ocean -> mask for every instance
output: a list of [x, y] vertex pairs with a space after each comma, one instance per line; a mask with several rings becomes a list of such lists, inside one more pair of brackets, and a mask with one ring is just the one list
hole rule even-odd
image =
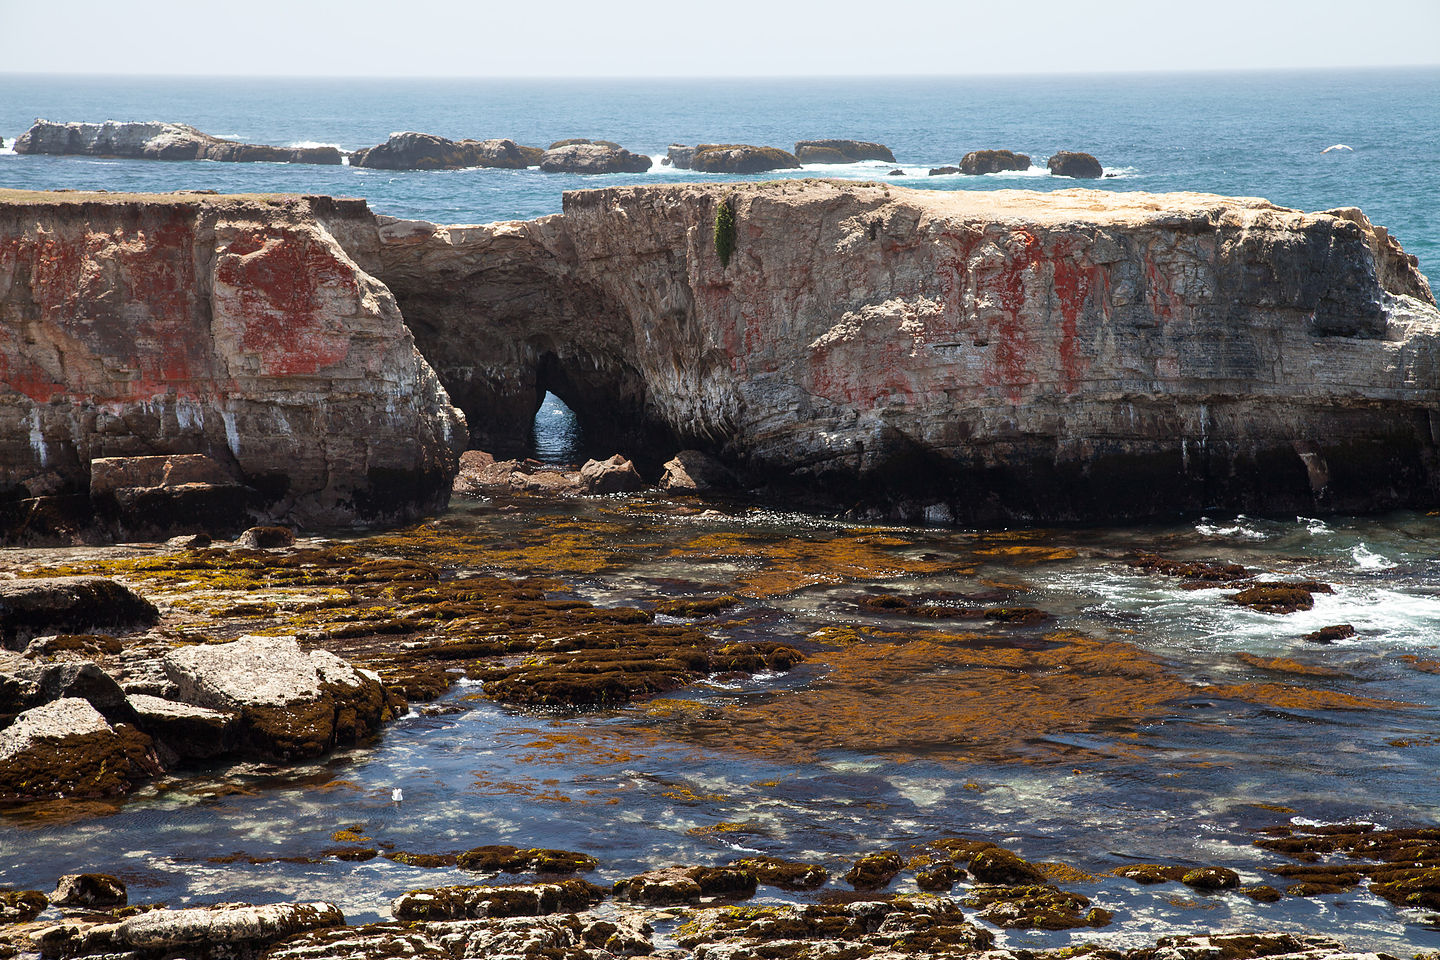
[[[711, 80], [673, 79], [579, 81], [148, 78], [0, 76], [0, 136], [9, 144], [38, 117], [58, 121], [163, 120], [185, 122], [216, 136], [276, 145], [333, 144], [348, 150], [375, 145], [397, 131], [419, 131], [455, 138], [507, 138], [536, 147], [574, 136], [613, 140], [658, 162], [648, 174], [589, 177], [502, 170], [401, 172], [280, 164], [173, 163], [0, 155], [0, 186], [163, 190], [205, 188], [229, 192], [303, 192], [365, 197], [379, 213], [449, 223], [480, 223], [558, 213], [563, 190], [620, 184], [682, 181], [723, 176], [674, 171], [657, 164], [669, 143], [740, 142], [792, 148], [799, 139], [842, 137], [880, 141], [891, 147], [899, 164], [817, 167], [773, 175], [881, 178], [897, 165], [912, 179], [886, 182], [938, 189], [1061, 189], [1079, 185], [1111, 190], [1196, 191], [1263, 198], [1307, 211], [1358, 205], [1376, 223], [1388, 226], [1435, 280], [1440, 262], [1440, 69], [1380, 71], [964, 78]], [[968, 150], [996, 148], [1029, 153], [1039, 166], [1026, 174], [927, 177], [929, 168], [956, 164]], [[1048, 176], [1042, 160], [1062, 148], [1093, 153], [1115, 177], [1081, 184]], [[1354, 149], [1321, 153], [1337, 143]]]
[[[757, 853], [817, 861], [839, 876], [859, 854], [890, 848], [911, 856], [938, 837], [968, 835], [1075, 868], [1058, 882], [1117, 914], [1104, 930], [999, 932], [1009, 947], [1138, 946], [1166, 933], [1261, 929], [1327, 933], [1355, 946], [1403, 955], [1440, 948], [1435, 911], [1395, 906], [1364, 888], [1266, 903], [1169, 884], [1144, 888], [1111, 872], [1136, 863], [1217, 864], [1283, 890], [1285, 858], [1255, 845], [1264, 830], [1364, 821], [1389, 829], [1440, 823], [1440, 517], [1413, 512], [1374, 517], [1193, 517], [1170, 524], [1061, 530], [973, 531], [855, 524], [734, 503], [706, 510], [653, 493], [568, 502], [499, 497], [455, 503], [435, 528], [467, 558], [462, 571], [558, 580], [557, 593], [605, 606], [732, 592], [738, 606], [701, 625], [730, 639], [790, 642], [811, 658], [789, 673], [713, 677], [654, 701], [583, 711], [521, 709], [485, 699], [472, 681], [393, 723], [372, 743], [299, 768], [255, 764], [178, 772], [120, 802], [0, 811], [0, 886], [49, 889], [59, 873], [96, 869], [124, 877], [137, 900], [184, 904], [331, 898], [356, 922], [386, 917], [390, 899], [409, 888], [475, 881], [466, 871], [334, 856], [338, 835], [359, 835], [415, 853], [443, 853], [496, 842], [584, 851], [599, 858], [598, 883], [671, 862], [718, 864]], [[307, 193], [366, 197], [376, 212], [457, 224], [558, 213], [564, 189], [724, 178], [657, 167], [647, 174], [589, 177], [500, 170], [397, 172], [280, 164], [173, 163], [13, 155], [7, 145], [34, 120], [174, 120], [251, 143], [371, 146], [402, 129], [540, 145], [575, 136], [610, 139], [658, 158], [670, 142], [747, 142], [789, 147], [799, 138], [850, 137], [888, 143], [899, 163], [810, 168], [774, 176], [884, 177], [893, 187], [1201, 191], [1258, 197], [1310, 211], [1354, 205], [1391, 230], [1440, 282], [1440, 70], [1346, 72], [862, 80], [407, 81], [0, 77], [0, 187]], [[1242, 564], [1266, 577], [1324, 581], [1309, 610], [1266, 614], [1125, 562], [1137, 551]], [[894, 595], [1034, 608], [1034, 623], [954, 622], [880, 612], [865, 599]], [[1041, 168], [1024, 174], [926, 177], [927, 171], [983, 147], [1029, 152]], [[1113, 177], [1082, 183], [1049, 177], [1042, 160], [1058, 148], [1093, 152]], [[546, 405], [540, 449], [566, 449], [563, 412]], [[149, 584], [198, 619], [219, 600]], [[58, 556], [0, 550], [0, 573]], [[1355, 634], [1324, 645], [1303, 638], [1342, 623]], [[807, 899], [764, 888], [761, 903]], [[836, 880], [822, 897], [850, 893]], [[893, 889], [915, 891], [910, 872]]]

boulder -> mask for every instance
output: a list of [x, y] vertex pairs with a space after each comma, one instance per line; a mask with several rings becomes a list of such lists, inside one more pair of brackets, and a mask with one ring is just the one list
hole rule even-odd
[[906, 176], [905, 170], [896, 168], [889, 171], [885, 176], [894, 177]]
[[389, 715], [387, 700], [377, 674], [355, 668], [328, 651], [303, 651], [293, 637], [246, 636], [227, 643], [179, 648], [164, 655], [165, 676], [176, 686], [175, 700], [224, 713], [239, 714], [238, 749], [242, 754], [266, 758], [288, 759], [318, 757], [338, 745], [353, 743], [373, 733]]
[[141, 693], [129, 693], [128, 698], [129, 707], [135, 712], [137, 725], [153, 739], [158, 754], [167, 766], [206, 761], [237, 752], [241, 742], [242, 726], [238, 712], [209, 709]]
[[508, 139], [470, 140], [456, 141], [434, 135], [414, 132], [393, 133], [385, 143], [350, 154], [350, 166], [394, 170], [430, 170], [478, 167], [522, 169], [536, 163], [534, 148], [525, 148]]
[[961, 173], [960, 168], [955, 166], [944, 166], [936, 168], [931, 168], [928, 173], [929, 176], [951, 175]]
[[581, 467], [580, 476], [585, 492], [592, 494], [605, 494], [635, 491], [643, 487], [644, 483], [633, 463], [619, 454], [615, 454], [605, 461], [589, 460]]
[[663, 490], [673, 493], [698, 494], [733, 489], [739, 486], [739, 481], [729, 469], [709, 454], [695, 450], [682, 450], [663, 466], [663, 474], [659, 485]]
[[[688, 168], [703, 172], [742, 174], [765, 172], [780, 169], [795, 169], [802, 166], [793, 154], [775, 147], [735, 144], [701, 144], [695, 148], [689, 159]], [[672, 149], [672, 160], [676, 157]]]
[[150, 739], [125, 723], [113, 727], [87, 702], [77, 698], [63, 698], [20, 713], [14, 723], [0, 731], [0, 801], [61, 797], [102, 797], [123, 794], [160, 770]]
[[8, 724], [15, 714], [64, 698], [73, 698], [86, 701], [104, 716], [109, 723], [136, 723], [138, 718], [125, 693], [111, 676], [91, 661], [66, 660], [50, 663], [37, 662], [0, 649], [0, 727]]
[[91, 873], [61, 875], [57, 881], [56, 889], [49, 895], [49, 901], [54, 905], [62, 907], [107, 908], [126, 905], [128, 897], [124, 883], [115, 877], [107, 874]]
[[463, 885], [413, 890], [402, 895], [392, 903], [392, 914], [396, 919], [408, 921], [424, 920], [428, 921], [544, 915], [559, 912], [575, 913], [586, 909], [603, 900], [604, 892], [600, 887], [582, 879], [570, 879], [551, 883], [497, 885]]
[[960, 172], [969, 175], [981, 175], [1000, 172], [1028, 170], [1031, 165], [1031, 159], [1028, 155], [1016, 153], [1008, 150], [981, 150], [968, 153], [961, 159]]
[[867, 161], [882, 161], [895, 164], [896, 160], [890, 148], [880, 143], [846, 139], [801, 140], [795, 144], [794, 156], [802, 163], [853, 163]]
[[251, 527], [242, 532], [236, 540], [236, 546], [249, 549], [273, 549], [293, 546], [296, 541], [295, 531], [290, 527], [267, 525]]
[[1081, 179], [1097, 179], [1104, 176], [1104, 171], [1099, 161], [1092, 155], [1079, 152], [1061, 151], [1052, 155], [1047, 162], [1048, 169], [1052, 175]]
[[185, 124], [154, 121], [146, 122], [60, 123], [40, 119], [15, 141], [14, 149], [17, 154], [78, 155], [173, 161], [206, 160], [225, 162], [276, 162], [339, 165], [343, 155], [337, 147], [279, 147], [239, 143], [214, 137]]
[[688, 867], [676, 865], [653, 870], [614, 882], [614, 892], [617, 898], [658, 906], [667, 906], [685, 903], [696, 904], [709, 899], [742, 900], [753, 896], [757, 888], [757, 879], [754, 871], [744, 867]]
[[662, 159], [662, 163], [671, 164], [677, 169], [690, 169], [694, 155], [698, 147], [678, 144], [672, 144], [668, 147], [666, 156]]
[[0, 646], [21, 650], [31, 638], [42, 635], [99, 632], [119, 633], [149, 626], [159, 621], [159, 613], [154, 605], [118, 582], [100, 577], [65, 577], [61, 578], [34, 578], [0, 581]]
[[570, 173], [590, 175], [612, 173], [637, 173], [649, 170], [652, 164], [651, 157], [638, 155], [619, 147], [587, 142], [554, 147], [547, 151], [541, 159], [539, 166], [542, 171], [552, 173]]
[[48, 905], [48, 899], [41, 891], [27, 890], [6, 890], [0, 890], [0, 926], [19, 923], [27, 923], [41, 914]]
[[235, 944], [257, 945], [274, 942], [298, 933], [341, 926], [346, 922], [338, 906], [325, 902], [304, 902], [257, 905], [231, 903], [189, 908], [152, 910], [121, 920], [113, 935], [119, 943], [136, 950], [189, 954], [202, 949], [208, 954], [212, 949]]

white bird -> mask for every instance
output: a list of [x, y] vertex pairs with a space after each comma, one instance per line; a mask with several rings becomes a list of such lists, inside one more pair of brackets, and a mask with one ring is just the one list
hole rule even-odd
[[1326, 148], [1321, 151], [1322, 154], [1337, 151], [1346, 151], [1353, 152], [1353, 148], [1345, 144], [1336, 144]]
[[392, 790], [391, 799], [393, 803], [401, 803], [403, 800], [403, 793], [401, 789], [397, 787]]

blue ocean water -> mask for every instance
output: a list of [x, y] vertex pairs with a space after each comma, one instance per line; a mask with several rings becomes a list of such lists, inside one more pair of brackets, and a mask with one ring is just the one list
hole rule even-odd
[[[107, 78], [0, 75], [0, 135], [9, 144], [39, 116], [58, 121], [159, 119], [185, 122], [218, 136], [272, 144], [329, 143], [349, 149], [375, 145], [397, 130], [416, 130], [457, 138], [508, 137], [533, 146], [575, 136], [610, 139], [658, 158], [669, 143], [748, 142], [790, 148], [798, 138], [849, 137], [885, 142], [911, 179], [886, 182], [934, 189], [1063, 188], [1078, 184], [1037, 172], [979, 178], [925, 176], [930, 167], [955, 163], [971, 149], [1009, 148], [1041, 160], [1060, 148], [1093, 152], [1116, 177], [1083, 185], [1111, 190], [1198, 191], [1265, 198], [1308, 211], [1355, 205], [1392, 230], [1432, 279], [1440, 278], [1440, 69], [1377, 71], [964, 78], [673, 80], [468, 80]], [[0, 186], [144, 190], [296, 191], [366, 197], [378, 212], [455, 223], [531, 217], [559, 211], [562, 190], [606, 185], [714, 178], [657, 166], [650, 173], [587, 177], [501, 170], [397, 172], [282, 164], [165, 163], [0, 155]], [[894, 164], [817, 168], [766, 176], [884, 177]], [[1340, 142], [1354, 151], [1320, 152]]]

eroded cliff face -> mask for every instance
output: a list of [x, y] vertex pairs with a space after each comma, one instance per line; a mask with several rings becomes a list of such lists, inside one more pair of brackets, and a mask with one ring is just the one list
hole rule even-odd
[[[1433, 502], [1437, 492], [1440, 315], [1412, 259], [1355, 210], [1307, 214], [1252, 199], [1091, 191], [926, 192], [833, 182], [616, 188], [567, 194], [562, 217], [462, 229], [398, 222], [382, 227], [377, 271], [393, 287], [422, 347], [469, 414], [477, 441], [529, 424], [541, 379], [586, 381], [583, 390], [559, 391], [585, 418], [609, 401], [624, 418], [719, 453], [758, 480], [899, 515], [968, 522], [1125, 518], [1217, 507], [1255, 511], [1368, 510]], [[716, 255], [713, 232], [718, 204], [729, 199], [737, 215], [736, 251], [727, 268]]]
[[465, 435], [464, 423], [415, 345], [389, 290], [357, 265], [322, 222], [345, 234], [374, 237], [371, 217], [363, 202], [322, 198], [41, 194], [0, 191], [0, 490], [8, 522], [23, 529], [26, 512], [69, 497], [83, 502], [89, 490], [92, 459], [167, 454], [206, 454], [251, 495], [256, 516], [313, 525], [402, 518], [444, 504]]

